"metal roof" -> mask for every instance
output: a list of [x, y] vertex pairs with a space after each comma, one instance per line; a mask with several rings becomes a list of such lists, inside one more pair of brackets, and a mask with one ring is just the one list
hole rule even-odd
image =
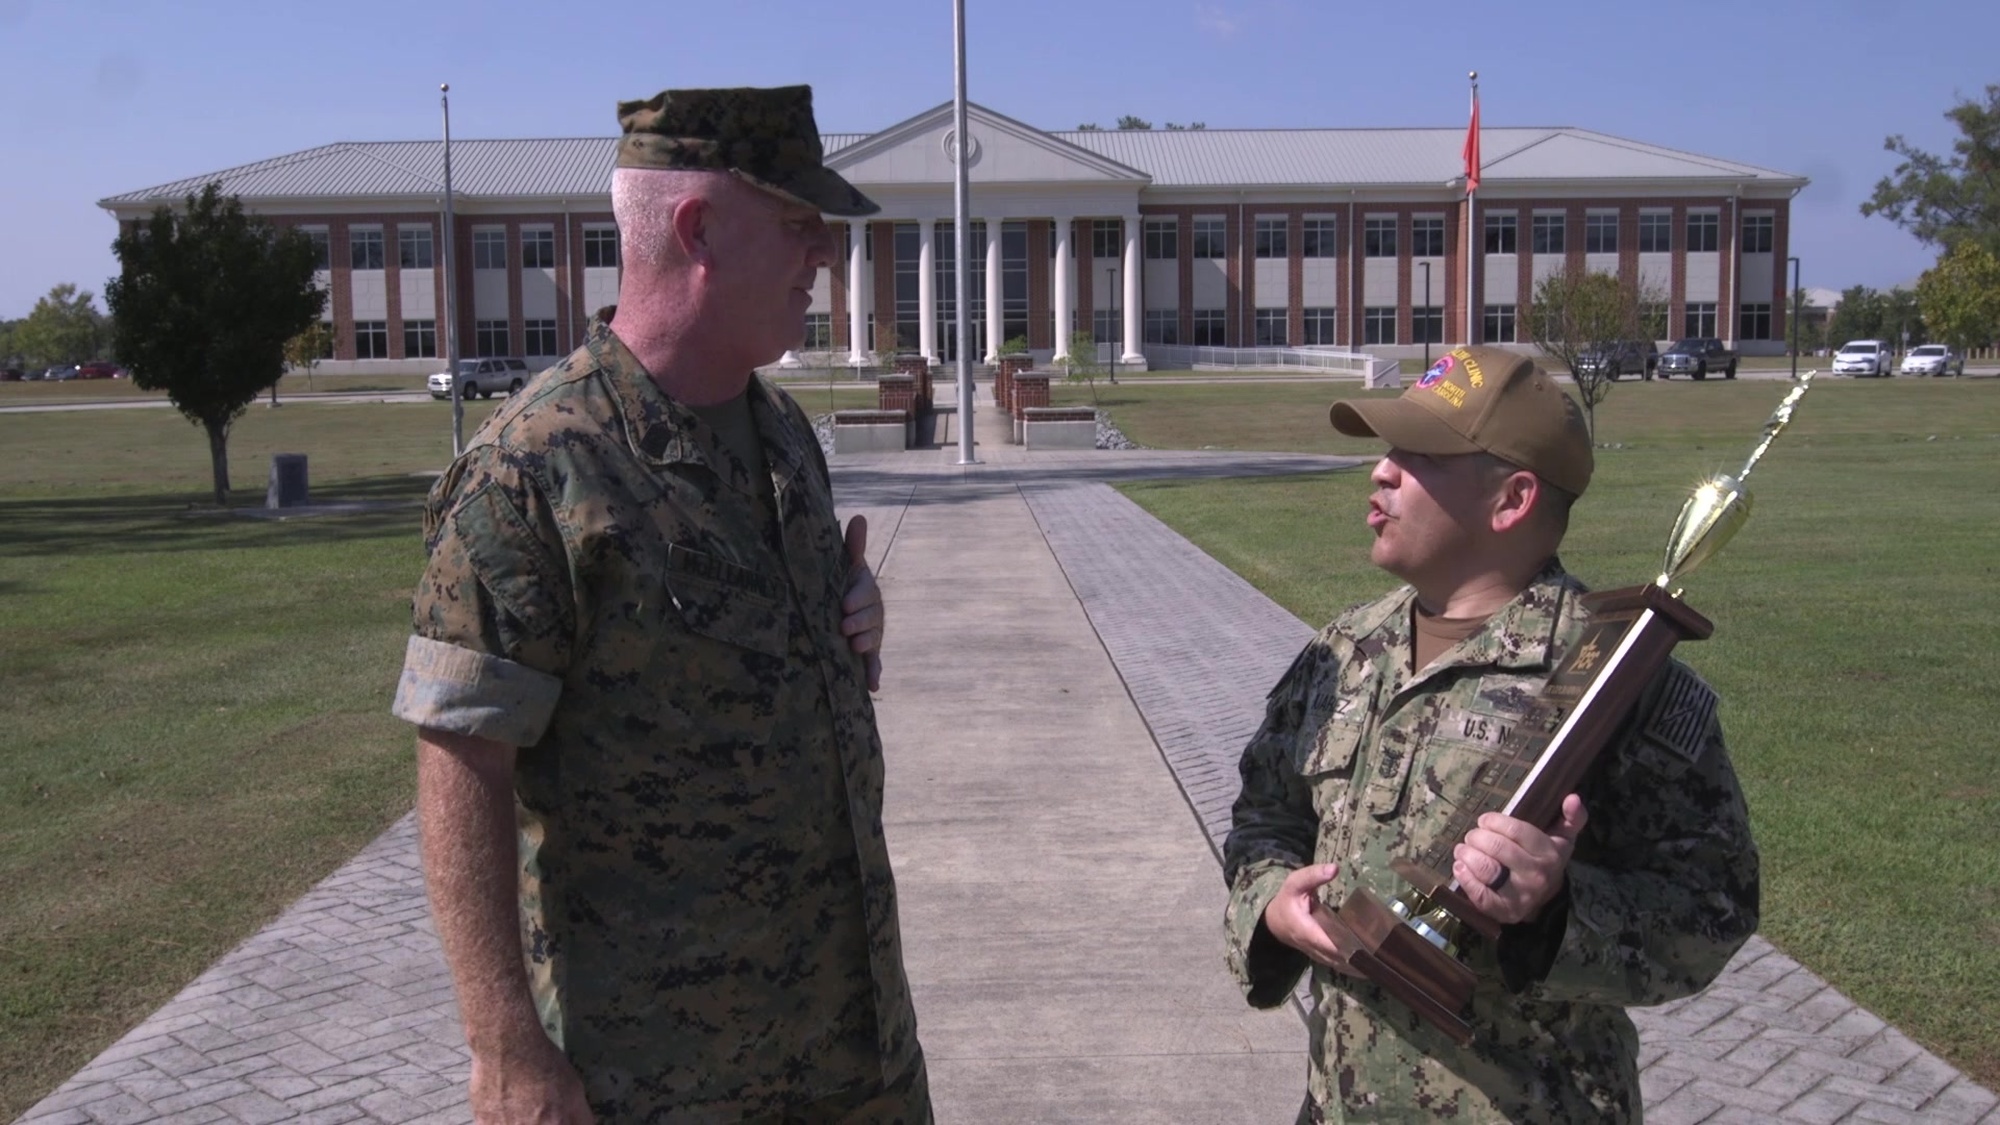
[[[1154, 187], [1441, 185], [1462, 175], [1463, 127], [1382, 129], [1053, 131], [1048, 135], [1148, 174]], [[438, 140], [336, 143], [104, 198], [101, 207], [134, 206], [177, 200], [216, 180], [224, 193], [267, 202], [435, 195], [442, 190], [442, 146]], [[1490, 187], [1508, 181], [1733, 180], [1779, 186], [1804, 186], [1804, 177], [1576, 128], [1493, 127], [1482, 130], [1483, 182]], [[588, 138], [462, 140], [453, 142], [453, 189], [467, 197], [588, 197], [608, 194], [617, 138]], [[840, 133], [821, 138], [830, 155], [877, 134]]]

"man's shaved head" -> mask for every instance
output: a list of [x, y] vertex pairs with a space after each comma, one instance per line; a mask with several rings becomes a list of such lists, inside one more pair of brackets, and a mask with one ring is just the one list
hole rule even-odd
[[612, 205], [621, 240], [621, 258], [627, 264], [656, 269], [679, 257], [674, 241], [672, 219], [675, 206], [686, 198], [710, 198], [729, 185], [720, 182], [728, 177], [708, 172], [619, 168], [613, 172]]

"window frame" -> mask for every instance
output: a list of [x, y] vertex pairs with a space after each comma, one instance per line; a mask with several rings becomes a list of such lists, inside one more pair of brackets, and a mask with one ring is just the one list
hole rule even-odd
[[1483, 343], [1518, 343], [1518, 306], [1514, 304], [1487, 304], [1482, 311]]
[[1363, 345], [1399, 346], [1401, 342], [1398, 338], [1397, 308], [1393, 306], [1372, 306], [1364, 308], [1363, 325]]
[[552, 269], [556, 267], [555, 232], [553, 227], [540, 226], [536, 227], [521, 227], [520, 232], [520, 256], [522, 269]]
[[387, 320], [354, 321], [354, 323], [355, 355], [356, 360], [390, 358]]
[[438, 358], [436, 318], [407, 319], [402, 322], [404, 341], [404, 358]]
[[1394, 259], [1398, 257], [1397, 217], [1393, 216], [1363, 216], [1363, 257], [1373, 259]]
[[507, 238], [505, 228], [475, 228], [472, 233], [474, 270], [503, 270], [508, 268]]
[[1762, 253], [1766, 254], [1773, 253], [1775, 248], [1775, 213], [1766, 212], [1762, 213], [1745, 213], [1742, 217], [1739, 250], [1740, 254]]
[[[622, 268], [622, 245], [616, 225], [595, 224], [583, 227], [584, 268]], [[609, 261], [603, 260], [608, 247]], [[872, 247], [872, 238], [868, 242]]]
[[383, 228], [376, 226], [366, 227], [350, 227], [348, 231], [350, 254], [350, 269], [356, 271], [385, 269], [386, 251]]
[[1719, 253], [1720, 211], [1712, 209], [1687, 211], [1685, 219], [1685, 253]]
[[1411, 217], [1411, 244], [1410, 257], [1415, 258], [1439, 258], [1444, 256], [1446, 249], [1446, 233], [1444, 216], [1439, 215], [1421, 215]]
[[1673, 248], [1672, 232], [1673, 228], [1672, 213], [1667, 210], [1641, 210], [1638, 217], [1638, 253], [1671, 253]]
[[1337, 344], [1338, 320], [1338, 309], [1333, 306], [1313, 306], [1302, 309], [1302, 345], [1328, 346]]
[[1567, 213], [1537, 212], [1531, 218], [1531, 230], [1530, 234], [1531, 252], [1536, 255], [1557, 255], [1566, 254]]
[[1588, 211], [1585, 216], [1585, 254], [1615, 254], [1619, 252], [1619, 214], [1614, 211]]
[[[1513, 255], [1518, 253], [1519, 232], [1518, 213], [1510, 212], [1489, 212], [1484, 216], [1483, 237], [1484, 253], [1488, 255]], [[1496, 248], [1496, 243], [1504, 245]]]
[[1261, 216], [1254, 219], [1253, 232], [1253, 257], [1258, 260], [1286, 260], [1289, 256], [1288, 235], [1289, 217], [1271, 217]]
[[1336, 217], [1310, 216], [1302, 219], [1301, 232], [1301, 257], [1305, 259], [1332, 259], [1339, 257], [1339, 235], [1341, 220]]
[[1177, 219], [1148, 218], [1144, 220], [1142, 231], [1143, 255], [1145, 261], [1177, 261], [1179, 256], [1178, 242], [1179, 226]]
[[1192, 221], [1191, 258], [1199, 260], [1226, 260], [1228, 253], [1227, 218], [1197, 216]]
[[432, 228], [427, 225], [398, 226], [398, 260], [400, 269], [435, 269], [435, 243]]

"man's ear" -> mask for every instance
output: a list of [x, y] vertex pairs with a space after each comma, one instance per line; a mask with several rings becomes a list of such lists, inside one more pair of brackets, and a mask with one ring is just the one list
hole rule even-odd
[[1521, 526], [1532, 517], [1544, 500], [1541, 482], [1535, 474], [1526, 470], [1517, 470], [1508, 474], [1496, 489], [1491, 506], [1491, 527], [1495, 533], [1507, 533]]
[[688, 196], [676, 202], [671, 213], [670, 222], [677, 247], [686, 261], [698, 267], [707, 268], [713, 265], [714, 258], [711, 243], [714, 213], [708, 201], [698, 196]]

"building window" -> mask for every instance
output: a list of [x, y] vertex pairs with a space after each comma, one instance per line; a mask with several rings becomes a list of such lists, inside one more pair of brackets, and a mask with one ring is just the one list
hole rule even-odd
[[1287, 326], [1287, 310], [1283, 308], [1260, 308], [1254, 310], [1254, 323], [1255, 345], [1261, 347], [1284, 347], [1289, 345]]
[[1364, 256], [1370, 258], [1397, 257], [1397, 240], [1396, 219], [1392, 217], [1369, 217], [1364, 219]]
[[555, 319], [529, 319], [524, 321], [524, 354], [530, 356], [548, 357], [557, 355], [556, 324]]
[[312, 245], [316, 270], [330, 270], [330, 247], [329, 232], [322, 228], [312, 228], [304, 231]]
[[1328, 307], [1308, 307], [1303, 310], [1303, 345], [1331, 345], [1336, 343], [1336, 309]]
[[[1758, 253], [1772, 253], [1774, 243], [1774, 216], [1768, 214], [1756, 215], [1744, 215], [1743, 224], [1741, 253], [1747, 254]], [[1765, 337], [1749, 337], [1761, 339]]]
[[1640, 325], [1642, 336], [1655, 339], [1667, 336], [1668, 308], [1666, 302], [1645, 302], [1640, 305]]
[[917, 222], [893, 223], [892, 262], [895, 307], [894, 338], [893, 348], [900, 351], [914, 351], [919, 347], [921, 313], [920, 290], [920, 259], [922, 232]]
[[[356, 359], [388, 359], [388, 335], [386, 321], [355, 321]], [[376, 232], [379, 246], [381, 232]]]
[[1614, 212], [1608, 213], [1595, 212], [1587, 214], [1585, 223], [1586, 253], [1609, 254], [1618, 252], [1618, 215]]
[[[529, 228], [521, 230], [522, 268], [551, 268], [555, 266], [554, 231], [549, 228]], [[554, 354], [532, 352], [529, 354]]]
[[1147, 219], [1144, 225], [1144, 252], [1147, 260], [1178, 260], [1178, 221], [1174, 219]]
[[1094, 309], [1093, 314], [1092, 333], [1094, 342], [1101, 344], [1120, 344], [1121, 324], [1122, 318], [1117, 310], [1109, 309]]
[[618, 232], [615, 227], [596, 226], [584, 228], [583, 236], [584, 264], [586, 268], [617, 268], [620, 263], [620, 250]]
[[1771, 338], [1772, 328], [1772, 307], [1769, 302], [1763, 303], [1747, 303], [1741, 306], [1740, 313], [1738, 339], [1767, 340]]
[[1254, 235], [1254, 256], [1259, 259], [1284, 259], [1288, 257], [1287, 218], [1259, 218], [1255, 220]]
[[381, 229], [351, 229], [349, 233], [351, 268], [355, 270], [380, 270], [384, 268], [384, 235]]
[[1397, 336], [1396, 311], [1395, 307], [1369, 307], [1364, 309], [1364, 344], [1374, 344], [1393, 345], [1398, 343]]
[[1515, 213], [1487, 213], [1484, 220], [1485, 254], [1517, 254], [1518, 221]]
[[1438, 306], [1419, 306], [1412, 309], [1412, 343], [1441, 343], [1443, 335], [1443, 309]]
[[1703, 303], [1688, 303], [1685, 307], [1683, 337], [1715, 337], [1717, 333], [1717, 305], [1713, 301]]
[[1218, 347], [1227, 346], [1225, 310], [1217, 308], [1193, 310], [1193, 342], [1195, 346], [1209, 346]]
[[1169, 309], [1148, 309], [1144, 315], [1144, 343], [1151, 344], [1174, 345], [1179, 343], [1178, 327], [1179, 319], [1177, 310]]
[[1663, 253], [1671, 251], [1671, 213], [1664, 211], [1642, 211], [1639, 216], [1638, 236], [1640, 253]]
[[1115, 260], [1121, 256], [1122, 221], [1114, 219], [1098, 219], [1092, 221], [1092, 255], [1094, 259]]
[[506, 235], [504, 230], [487, 229], [473, 231], [474, 269], [503, 269], [507, 267]]
[[334, 324], [329, 321], [321, 321], [320, 325], [322, 332], [322, 345], [320, 351], [319, 359], [334, 359]]
[[434, 248], [431, 228], [425, 227], [400, 227], [398, 232], [399, 254], [399, 267], [405, 269], [434, 269]]
[[1687, 218], [1687, 253], [1716, 252], [1719, 246], [1719, 213], [1712, 211], [1699, 212], [1689, 212]]
[[434, 319], [403, 321], [404, 353], [406, 358], [433, 358], [437, 356], [436, 323]]
[[805, 322], [805, 333], [802, 346], [805, 350], [823, 351], [832, 348], [832, 326], [831, 313], [808, 313]]
[[1002, 312], [1002, 342], [1028, 336], [1028, 227], [1025, 221], [1004, 221], [1001, 228]]
[[1445, 251], [1445, 226], [1443, 217], [1421, 216], [1412, 220], [1412, 244], [1411, 253], [1413, 257], [1441, 257]]
[[1332, 258], [1337, 256], [1339, 220], [1329, 218], [1306, 218], [1302, 225], [1302, 257], [1307, 258]]
[[1226, 255], [1226, 220], [1218, 218], [1195, 218], [1193, 222], [1193, 257], [1197, 259], [1223, 259]]
[[1483, 314], [1483, 342], [1488, 343], [1516, 343], [1516, 306], [1511, 304], [1485, 306]]
[[1565, 252], [1566, 216], [1561, 214], [1537, 214], [1532, 217], [1531, 238], [1531, 249], [1534, 254], [1561, 254]]
[[508, 350], [509, 323], [505, 320], [477, 320], [476, 325], [474, 351], [475, 357], [493, 357], [506, 355]]

